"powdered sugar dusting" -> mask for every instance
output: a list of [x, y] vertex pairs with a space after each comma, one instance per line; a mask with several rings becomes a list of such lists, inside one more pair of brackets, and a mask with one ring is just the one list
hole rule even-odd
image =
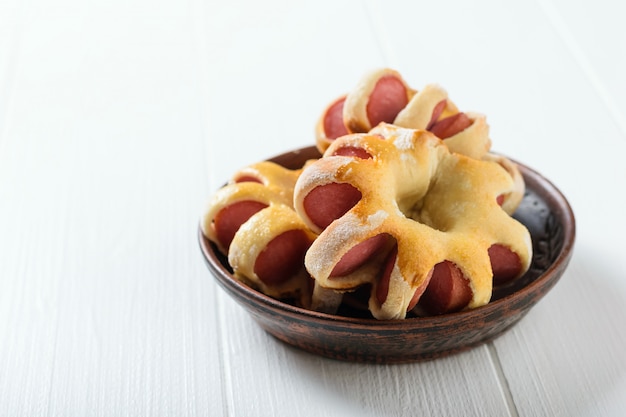
[[349, 157], [336, 156], [322, 159], [316, 163], [306, 168], [306, 182], [310, 184], [322, 184], [332, 182], [336, 179], [336, 174], [339, 170], [354, 160]]
[[389, 218], [389, 214], [385, 211], [383, 210], [379, 210], [374, 213], [368, 216], [367, 221], [368, 225], [372, 228], [376, 228], [381, 226], [385, 219]]
[[413, 148], [413, 140], [415, 131], [411, 129], [398, 128], [396, 132], [396, 136], [394, 142], [394, 144], [398, 150], [403, 151], [409, 150]]

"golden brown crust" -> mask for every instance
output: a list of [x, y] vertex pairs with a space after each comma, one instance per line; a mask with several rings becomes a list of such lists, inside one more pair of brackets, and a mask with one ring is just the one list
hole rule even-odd
[[[459, 108], [449, 99], [447, 91], [437, 84], [428, 84], [420, 91], [414, 90], [408, 85], [399, 72], [389, 68], [382, 68], [370, 72], [360, 79], [355, 87], [346, 97], [343, 109], [343, 120], [348, 133], [368, 133], [373, 127], [368, 118], [367, 109], [370, 98], [378, 82], [385, 77], [394, 77], [403, 84], [407, 92], [408, 103], [397, 115], [392, 124], [400, 127], [425, 130], [430, 127], [434, 110], [444, 100], [445, 106], [435, 121], [439, 121], [459, 113]], [[473, 112], [465, 112], [473, 124], [469, 127], [443, 140], [451, 151], [463, 154], [480, 160], [491, 148], [491, 141], [489, 137], [489, 129], [484, 115]], [[322, 154], [334, 140], [328, 138], [324, 129], [324, 122], [327, 112], [337, 100], [335, 100], [325, 109], [316, 126], [316, 144]]]
[[[255, 263], [260, 254], [274, 238], [289, 230], [301, 230], [312, 243], [316, 237], [297, 215], [293, 209], [293, 190], [297, 179], [302, 170], [289, 170], [271, 162], [261, 162], [237, 171], [230, 182], [216, 192], [208, 204], [201, 222], [201, 229], [204, 235], [215, 244], [222, 253], [226, 255], [236, 277], [242, 281], [268, 295], [276, 298], [297, 297], [303, 306], [310, 305], [310, 278], [304, 269], [287, 281], [277, 284], [266, 284], [255, 274]], [[218, 238], [215, 227], [216, 217], [221, 210], [232, 204], [244, 201], [256, 201], [268, 206], [252, 215], [237, 231], [229, 247], [225, 248]], [[257, 182], [236, 182], [241, 178], [254, 178]]]
[[[512, 178], [498, 163], [478, 160], [450, 151], [441, 141], [429, 132], [382, 125], [368, 133], [343, 136], [332, 143], [323, 158], [307, 167], [297, 181], [294, 197], [295, 209], [311, 230], [320, 229], [309, 219], [302, 201], [314, 187], [333, 182], [348, 182], [360, 190], [362, 198], [353, 208], [322, 231], [307, 253], [304, 264], [320, 287], [342, 291], [351, 290], [365, 284], [371, 284], [370, 311], [378, 319], [403, 318], [415, 291], [423, 288], [434, 265], [445, 260], [453, 261], [469, 280], [473, 294], [468, 309], [489, 303], [492, 287], [492, 274], [488, 249], [494, 242], [505, 245], [518, 255], [525, 271], [530, 264], [531, 252], [530, 236], [525, 227], [511, 217], [498, 206], [497, 197], [514, 189]], [[332, 270], [347, 252], [357, 244], [382, 233], [390, 235], [397, 243], [398, 255], [391, 276], [387, 298], [382, 305], [375, 298], [381, 264], [373, 260], [347, 276], [330, 278]], [[365, 159], [333, 155], [337, 149], [346, 146], [364, 148], [373, 158]]]
[[523, 199], [525, 192], [525, 182], [516, 164], [509, 159], [501, 155], [491, 153], [487, 153], [483, 158], [485, 160], [495, 162], [504, 168], [511, 177], [513, 181], [513, 187], [511, 191], [503, 196], [502, 209], [510, 215], [514, 213]]
[[[524, 182], [515, 164], [503, 157], [490, 154], [491, 141], [485, 115], [471, 112], [461, 113], [443, 88], [433, 84], [427, 85], [419, 92], [411, 89], [396, 70], [385, 68], [368, 73], [348, 95], [335, 100], [325, 110], [316, 125], [316, 146], [325, 156], [300, 170], [288, 170], [270, 162], [262, 162], [238, 171], [228, 185], [218, 191], [207, 209], [201, 225], [203, 231], [228, 258], [236, 277], [274, 298], [298, 296], [302, 305], [330, 313], [342, 302], [342, 294], [366, 284], [371, 286], [370, 311], [378, 319], [403, 318], [415, 295], [424, 291], [430, 279], [434, 265], [447, 260], [454, 263], [470, 283], [472, 297], [466, 308], [472, 308], [489, 303], [493, 281], [488, 249], [494, 244], [503, 245], [519, 256], [523, 274], [529, 266], [531, 255], [530, 236], [526, 228], [510, 217], [524, 195]], [[255, 261], [274, 238], [291, 230], [300, 230], [313, 243], [305, 257], [306, 270], [315, 278], [314, 289], [310, 285], [310, 276], [304, 268], [293, 278], [279, 284], [265, 284], [255, 273]], [[363, 198], [345, 214], [325, 228], [318, 227], [308, 216], [304, 207], [304, 198], [315, 188], [328, 183], [347, 183], [357, 187]], [[402, 83], [386, 79], [395, 95], [404, 87], [407, 101], [391, 124], [382, 123], [372, 128], [368, 116], [368, 104], [379, 80], [391, 76]], [[254, 201], [264, 206], [241, 225], [227, 248], [219, 241], [214, 225], [216, 216], [227, 206], [244, 201]], [[331, 276], [334, 269], [344, 256], [356, 246], [381, 234], [389, 238], [362, 262], [341, 276]], [[383, 303], [376, 297], [382, 268], [392, 250], [398, 250], [389, 277], [389, 286]], [[362, 148], [372, 159], [333, 155], [342, 147]], [[325, 123], [331, 110], [333, 117], [328, 123], [341, 123], [336, 117], [340, 111], [344, 127]], [[327, 126], [330, 132], [360, 132], [333, 138], [326, 132]], [[381, 120], [389, 115], [375, 108]], [[440, 139], [426, 130], [431, 129], [445, 139]], [[334, 105], [345, 99], [342, 108]], [[242, 178], [255, 182], [238, 182]]]

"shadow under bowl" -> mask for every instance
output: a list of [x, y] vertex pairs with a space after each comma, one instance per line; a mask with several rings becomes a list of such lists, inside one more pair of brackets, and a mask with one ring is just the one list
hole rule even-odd
[[[533, 244], [533, 257], [530, 269], [524, 276], [506, 285], [495, 287], [490, 304], [467, 311], [426, 317], [411, 317], [401, 320], [380, 321], [372, 318], [362, 318], [357, 314], [351, 315], [350, 308], [341, 310], [342, 315], [333, 315], [311, 311], [265, 295], [235, 279], [226, 259], [199, 229], [198, 236], [201, 250], [208, 267], [223, 289], [239, 303], [265, 331], [283, 342], [311, 353], [339, 360], [378, 363], [401, 363], [429, 360], [462, 351], [494, 339], [519, 321], [557, 282], [565, 271], [572, 254], [575, 237], [575, 220], [573, 212], [565, 197], [551, 182], [527, 166], [517, 163], [526, 183], [526, 193], [514, 217], [526, 226], [530, 232]], [[281, 154], [269, 160], [291, 169], [300, 168], [307, 160], [321, 157], [314, 146]]]

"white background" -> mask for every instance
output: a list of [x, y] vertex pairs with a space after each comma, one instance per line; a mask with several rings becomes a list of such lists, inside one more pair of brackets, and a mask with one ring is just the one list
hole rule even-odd
[[[430, 2], [320, 0], [308, 3], [291, 1], [136, 0], [88, 1], [0, 0], [0, 416], [545, 416], [626, 416], [626, 275], [624, 268], [626, 153], [626, 7], [616, 1]], [[203, 263], [195, 236], [206, 199], [238, 168], [288, 150], [313, 144], [313, 128], [323, 107], [352, 88], [365, 71], [382, 66], [397, 68], [415, 89], [433, 81], [442, 85], [461, 109], [483, 112], [490, 124], [494, 150], [507, 154], [544, 174], [566, 194], [577, 216], [577, 244], [570, 267], [556, 287], [513, 329], [494, 342], [449, 358], [426, 363], [388, 366], [335, 362], [292, 349], [266, 335], [217, 285]]]

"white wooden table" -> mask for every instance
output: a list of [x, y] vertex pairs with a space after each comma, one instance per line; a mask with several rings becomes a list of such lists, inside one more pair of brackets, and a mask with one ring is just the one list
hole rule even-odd
[[[626, 274], [624, 264], [626, 149], [626, 6], [616, 1], [578, 2], [547, 0], [520, 2], [430, 2], [317, 0], [306, 5], [291, 1], [157, 1], [0, 0], [0, 416], [626, 416]], [[240, 307], [220, 289], [203, 264], [195, 235], [206, 198], [239, 167], [313, 142], [313, 126], [326, 103], [350, 89], [367, 70], [384, 66], [397, 68], [416, 89], [432, 81], [443, 85], [460, 108], [487, 114], [495, 150], [510, 155], [544, 174], [566, 194], [577, 216], [578, 235], [574, 256], [562, 280], [517, 326], [493, 342], [455, 356], [426, 363], [389, 366], [344, 363], [313, 356], [284, 345], [264, 333]]]

